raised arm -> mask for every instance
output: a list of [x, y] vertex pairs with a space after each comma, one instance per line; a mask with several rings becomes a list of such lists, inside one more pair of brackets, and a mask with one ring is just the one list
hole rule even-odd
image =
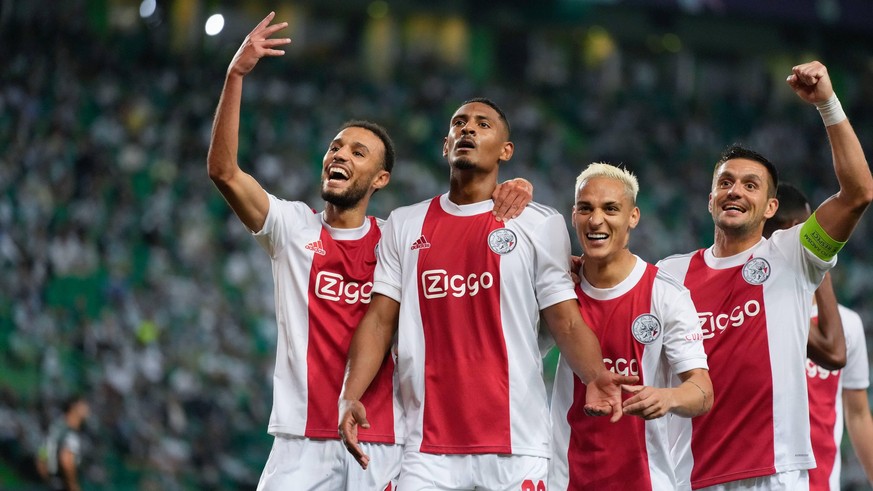
[[287, 26], [286, 22], [269, 25], [276, 13], [271, 12], [247, 36], [229, 65], [214, 121], [207, 160], [207, 167], [209, 176], [238, 217], [250, 230], [258, 231], [263, 227], [269, 207], [267, 193], [253, 177], [240, 169], [237, 161], [240, 111], [243, 79], [255, 66], [263, 56], [282, 56], [284, 51], [274, 48], [290, 43], [290, 39], [270, 38], [273, 34]]
[[370, 457], [362, 452], [358, 439], [358, 426], [369, 429], [370, 425], [366, 417], [366, 411], [360, 399], [376, 375], [389, 351], [397, 326], [400, 304], [391, 298], [380, 294], [374, 294], [368, 309], [352, 337], [344, 381], [339, 401], [339, 418], [338, 427], [340, 436], [346, 447], [363, 469], [367, 469]]
[[622, 417], [621, 384], [634, 384], [639, 378], [635, 376], [624, 376], [613, 373], [605, 368], [599, 341], [594, 333], [581, 317], [577, 301], [567, 300], [543, 309], [542, 315], [563, 358], [586, 385], [586, 400], [585, 411], [590, 415], [612, 415], [610, 421], [615, 422]]
[[818, 365], [829, 370], [835, 370], [843, 368], [846, 364], [847, 358], [846, 342], [841, 318], [838, 308], [838, 303], [833, 290], [830, 272], [829, 271], [815, 293], [815, 297], [818, 310], [818, 322], [810, 322], [810, 328], [807, 347], [807, 357]]
[[817, 222], [832, 241], [845, 242], [850, 236], [863, 213], [873, 199], [873, 179], [858, 138], [845, 115], [835, 94], [826, 67], [819, 62], [815, 61], [793, 67], [791, 75], [787, 78], [787, 82], [801, 99], [815, 105], [821, 113], [831, 145], [834, 169], [841, 189], [819, 206], [815, 213]]

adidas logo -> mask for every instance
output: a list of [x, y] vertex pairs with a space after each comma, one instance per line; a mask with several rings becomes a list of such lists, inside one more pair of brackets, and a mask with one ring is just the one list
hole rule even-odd
[[421, 249], [425, 248], [429, 248], [432, 246], [431, 245], [423, 235], [422, 235], [413, 243], [410, 249], [413, 250]]
[[319, 240], [312, 242], [306, 244], [305, 249], [310, 250], [314, 252], [323, 256], [327, 254], [323, 247], [323, 241]]

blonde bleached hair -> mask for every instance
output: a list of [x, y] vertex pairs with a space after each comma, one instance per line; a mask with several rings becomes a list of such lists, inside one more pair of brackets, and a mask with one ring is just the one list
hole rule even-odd
[[619, 181], [624, 185], [626, 193], [630, 197], [633, 204], [636, 205], [636, 199], [639, 189], [638, 179], [633, 173], [624, 168], [621, 168], [611, 164], [596, 162], [589, 165], [586, 169], [581, 172], [577, 178], [574, 193], [574, 202], [581, 188], [589, 179], [600, 177], [614, 179]]

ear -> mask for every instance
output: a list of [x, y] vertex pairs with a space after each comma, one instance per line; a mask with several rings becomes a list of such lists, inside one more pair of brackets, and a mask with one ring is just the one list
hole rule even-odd
[[503, 144], [499, 158], [499, 162], [505, 162], [511, 159], [514, 152], [514, 144], [508, 141]]
[[708, 210], [710, 213], [710, 215], [713, 211], [713, 193], [709, 193], [708, 200]]
[[444, 137], [443, 151], [442, 155], [444, 156], [442, 157], [447, 157], [448, 153], [448, 138], [446, 137]]
[[769, 198], [767, 204], [764, 215], [766, 219], [772, 218], [776, 213], [778, 209], [779, 202], [776, 198]]
[[639, 222], [641, 213], [639, 207], [634, 207], [634, 209], [632, 210], [629, 222], [629, 229], [635, 229]]
[[387, 186], [390, 181], [391, 174], [385, 170], [380, 170], [374, 178], [371, 184], [371, 188], [374, 192]]

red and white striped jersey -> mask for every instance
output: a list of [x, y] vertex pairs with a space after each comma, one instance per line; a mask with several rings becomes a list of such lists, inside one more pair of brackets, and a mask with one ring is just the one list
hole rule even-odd
[[[599, 338], [606, 368], [618, 373], [640, 376], [639, 384], [655, 387], [672, 387], [681, 384], [676, 375], [697, 368], [708, 368], [696, 310], [687, 289], [675, 279], [637, 257], [636, 265], [630, 275], [615, 287], [604, 289], [595, 288], [582, 277], [577, 289], [582, 316]], [[549, 487], [553, 490], [660, 490], [677, 488], [670, 451], [672, 444], [666, 437], [666, 419], [672, 415], [650, 421], [627, 415], [614, 424], [603, 419], [584, 415], [585, 386], [562, 358], [558, 365], [552, 397], [553, 449]]]
[[[730, 257], [716, 258], [710, 249], [669, 257], [658, 263], [661, 268], [681, 280], [690, 291], [700, 319], [714, 392], [714, 405], [709, 413], [692, 419], [691, 447], [675, 448], [674, 454], [677, 467], [693, 463], [690, 480], [694, 489], [732, 481], [771, 475], [780, 472], [810, 468], [816, 466], [809, 439], [808, 403], [804, 370], [812, 295], [827, 271], [836, 263], [836, 258], [828, 262], [820, 260], [801, 245], [799, 226], [775, 232], [770, 239], [763, 239], [747, 251]], [[677, 476], [683, 486], [681, 469], [677, 469]]]
[[473, 454], [496, 453], [550, 457], [550, 423], [537, 336], [540, 310], [563, 301], [577, 298], [569, 274], [569, 238], [563, 217], [553, 209], [531, 202], [517, 219], [498, 223], [492, 216], [492, 201], [460, 206], [449, 201], [447, 195], [395, 210], [387, 220], [379, 248], [374, 291], [400, 302], [397, 369], [401, 386], [401, 398], [408, 424], [407, 449], [436, 454]]
[[[271, 257], [275, 292], [275, 305], [278, 328], [277, 353], [273, 383], [273, 406], [268, 433], [323, 439], [338, 439], [338, 400], [351, 338], [371, 299], [373, 273], [376, 261], [375, 250], [381, 235], [378, 219], [368, 216], [363, 226], [355, 229], [335, 229], [326, 224], [322, 216], [303, 203], [286, 201], [269, 195], [270, 206], [263, 229], [253, 235]], [[360, 441], [378, 443], [402, 443], [401, 413], [395, 408], [393, 360], [388, 356], [376, 378], [362, 398], [368, 409], [371, 429], [359, 429]]]
[[[846, 366], [841, 370], [828, 370], [807, 359], [806, 371], [809, 393], [809, 408], [812, 446], [817, 464], [816, 468], [809, 470], [810, 491], [839, 491], [841, 466], [840, 447], [843, 434], [843, 410], [842, 393], [843, 389], [866, 390], [869, 386], [869, 369], [864, 330], [860, 315], [840, 304], [839, 311], [843, 326], [847, 350]], [[817, 306], [813, 306], [813, 321], [817, 323]]]

